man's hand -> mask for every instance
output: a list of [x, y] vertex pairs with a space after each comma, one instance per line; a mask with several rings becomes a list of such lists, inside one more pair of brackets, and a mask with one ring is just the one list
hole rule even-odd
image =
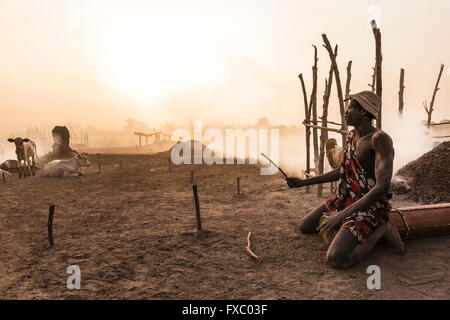
[[333, 229], [337, 227], [342, 220], [342, 216], [338, 213], [324, 213], [324, 216], [327, 218], [318, 226], [317, 231], [321, 232], [325, 232]]
[[291, 188], [297, 188], [302, 187], [306, 185], [303, 180], [295, 177], [290, 177], [286, 178], [287, 183], [290, 189]]

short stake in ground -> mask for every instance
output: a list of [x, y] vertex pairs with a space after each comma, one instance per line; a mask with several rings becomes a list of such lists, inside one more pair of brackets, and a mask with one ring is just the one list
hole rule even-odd
[[48, 226], [48, 238], [50, 246], [51, 247], [55, 246], [54, 245], [53, 232], [53, 219], [56, 205], [52, 204], [49, 207]]
[[98, 165], [98, 173], [101, 173], [101, 162], [99, 162]]
[[238, 196], [241, 195], [240, 188], [240, 177], [237, 177], [237, 194]]
[[4, 185], [6, 182], [5, 175], [6, 174], [2, 173], [2, 179]]
[[170, 172], [171, 170], [171, 160], [169, 156], [168, 161], [168, 166]]
[[199, 200], [197, 186], [196, 184], [192, 185], [194, 198], [195, 204], [196, 213], [196, 217], [197, 231], [200, 232], [202, 231], [201, 219], [200, 210]]

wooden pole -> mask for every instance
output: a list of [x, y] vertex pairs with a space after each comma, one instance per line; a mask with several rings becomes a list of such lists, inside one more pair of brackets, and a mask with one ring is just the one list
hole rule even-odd
[[427, 123], [428, 129], [431, 125], [432, 113], [434, 110], [434, 106], [436, 95], [438, 90], [440, 90], [439, 85], [440, 80], [443, 72], [444, 66], [444, 64], [441, 64], [440, 69], [440, 71], [435, 86], [433, 93], [432, 100], [431, 100], [429, 108], [426, 107], [426, 105], [424, 106], [426, 111], [428, 115]]
[[373, 34], [374, 34], [376, 51], [376, 93], [380, 99], [380, 107], [376, 123], [377, 128], [382, 129], [382, 59], [383, 61], [381, 46], [381, 32], [377, 25], [375, 20], [372, 20], [371, 22]]
[[191, 184], [194, 184], [194, 170], [191, 170]]
[[[323, 126], [327, 128], [329, 123], [342, 126], [342, 124], [331, 121], [328, 121], [328, 107], [330, 99], [333, 77], [333, 65], [331, 65], [330, 71], [328, 76], [329, 82], [324, 96], [323, 117], [326, 121], [322, 122]], [[324, 138], [321, 139], [320, 162], [320, 172], [322, 175], [324, 171], [325, 157], [325, 143], [328, 139], [328, 129], [322, 129], [322, 134]], [[350, 95], [350, 84], [352, 76], [351, 69], [352, 71], [352, 61], [350, 60], [347, 65], [347, 78], [345, 84], [345, 98], [347, 99]], [[323, 194], [323, 184], [320, 184], [317, 189], [317, 197], [321, 198]], [[330, 193], [333, 194], [333, 181], [330, 184]], [[335, 60], [337, 55], [337, 46], [336, 44], [334, 52]], [[349, 102], [348, 99], [345, 103], [345, 108], [347, 108]]]
[[[310, 122], [310, 112], [308, 103], [306, 90], [302, 74], [299, 74], [299, 78], [301, 83], [304, 101], [305, 117], [305, 119], [303, 123], [305, 123], [309, 124]], [[311, 131], [310, 127], [305, 125], [306, 127], [306, 136], [305, 134], [306, 142], [306, 173], [309, 174], [311, 169], [310, 166], [310, 141]], [[310, 191], [310, 187], [308, 184], [306, 192], [307, 190], [308, 194]]]
[[[313, 124], [317, 126], [317, 82], [318, 74], [317, 76], [318, 71], [317, 64], [318, 60], [317, 55], [317, 47], [313, 45], [314, 49], [314, 64], [312, 68], [313, 87], [312, 89], [310, 101], [310, 105], [309, 109], [312, 110], [312, 118]], [[317, 173], [318, 168], [319, 156], [319, 151], [318, 132], [317, 128], [313, 127], [313, 139], [314, 161], [314, 167]]]
[[123, 160], [120, 160], [120, 168], [123, 169]]
[[196, 213], [196, 217], [197, 231], [201, 231], [202, 229], [201, 221], [200, 208], [198, 194], [197, 185], [193, 184], [192, 186], [193, 188], [193, 192], [195, 204]]
[[171, 170], [171, 160], [169, 156], [168, 161], [168, 166], [170, 172]]
[[450, 124], [450, 121], [442, 121], [438, 123], [433, 123], [429, 125], [432, 126], [446, 125]]
[[[347, 123], [344, 118], [345, 110], [342, 88], [339, 72], [338, 66], [336, 60], [337, 55], [335, 56], [332, 49], [331, 45], [326, 35], [327, 34], [321, 34], [324, 42], [324, 46], [327, 50], [329, 54], [334, 71], [334, 75], [335, 77], [338, 97], [340, 109], [342, 128], [341, 126], [342, 142], [343, 147], [347, 139], [348, 129]], [[337, 52], [337, 49], [334, 50]]]
[[[331, 124], [339, 126], [342, 126], [342, 124], [335, 122], [327, 120], [327, 124]], [[323, 122], [320, 120], [318, 120], [318, 122]], [[322, 119], [320, 116], [319, 119]]]
[[[324, 156], [325, 142], [328, 138], [328, 131], [324, 129], [321, 129], [320, 142], [320, 149], [318, 167], [318, 175], [319, 175], [323, 174], [324, 168]], [[326, 78], [325, 80], [325, 92], [323, 98], [324, 102], [323, 109], [323, 114], [322, 118], [323, 120], [322, 125], [327, 128], [327, 106], [325, 106], [328, 89], [328, 82]], [[317, 197], [321, 199], [323, 192], [323, 184], [319, 184], [317, 188]]]
[[[372, 83], [370, 84], [368, 84], [371, 89], [372, 92], [375, 93], [376, 81], [376, 67], [372, 67], [373, 72], [372, 75]], [[376, 66], [376, 61], [375, 64]]]
[[54, 246], [53, 231], [53, 219], [55, 211], [55, 205], [53, 204], [52, 203], [49, 207], [48, 226], [48, 237], [49, 243], [51, 247]]
[[240, 191], [240, 177], [237, 177], [237, 194], [240, 195], [241, 194]]
[[[325, 90], [323, 98], [323, 103], [322, 112], [323, 110], [322, 119], [322, 124], [324, 128], [321, 129], [320, 144], [320, 150], [318, 172], [319, 175], [324, 173], [325, 144], [326, 140], [328, 140], [328, 132], [326, 129], [328, 125], [327, 121], [329, 101], [331, 93], [332, 86], [333, 72], [333, 67], [331, 64], [328, 77], [329, 80], [325, 79]], [[317, 197], [321, 198], [323, 194], [323, 184], [319, 184], [317, 190]], [[335, 47], [335, 57], [337, 54], [337, 47]]]
[[[350, 90], [351, 81], [352, 73], [351, 75], [352, 61], [350, 60], [347, 65], [346, 89], [345, 94], [345, 99], [348, 99], [350, 95], [351, 89]], [[331, 194], [334, 194], [334, 190], [335, 182], [331, 182], [330, 186], [330, 190]], [[346, 100], [345, 104], [345, 108], [347, 109], [350, 101], [348, 100]]]
[[[351, 59], [348, 63], [347, 68], [346, 86], [345, 93], [345, 99], [348, 99], [349, 97], [350, 93], [351, 75], [352, 77], [351, 72], [352, 62]], [[347, 108], [349, 103], [349, 100], [347, 100], [345, 103], [345, 108]]]
[[310, 124], [304, 123], [303, 124], [307, 127], [316, 127], [318, 129], [322, 129], [333, 132], [339, 133], [343, 135], [345, 134], [346, 136], [348, 133], [348, 131], [344, 131], [341, 129], [330, 128], [321, 126], [315, 126]]
[[6, 182], [5, 175], [6, 174], [2, 173], [2, 179], [4, 185]]
[[99, 162], [98, 165], [98, 173], [101, 173], [101, 162]]
[[402, 67], [400, 71], [399, 91], [399, 116], [401, 117], [403, 116], [404, 98], [404, 87], [405, 89], [404, 82], [404, 71], [405, 71]]

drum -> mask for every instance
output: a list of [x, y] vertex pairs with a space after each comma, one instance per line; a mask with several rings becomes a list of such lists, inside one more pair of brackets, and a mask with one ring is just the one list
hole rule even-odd
[[[328, 245], [330, 245], [338, 231], [338, 228], [337, 228], [326, 231], [319, 231], [319, 234], [323, 241]], [[320, 225], [325, 221], [326, 217], [327, 216], [322, 216], [319, 221], [319, 225]]]
[[427, 205], [392, 209], [389, 215], [390, 219], [396, 226], [402, 238], [406, 239], [422, 237], [436, 236], [450, 234], [450, 203], [445, 203], [441, 204]]

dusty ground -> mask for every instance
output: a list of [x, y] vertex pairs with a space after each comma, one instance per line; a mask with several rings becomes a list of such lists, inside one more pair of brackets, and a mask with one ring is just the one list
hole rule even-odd
[[[260, 176], [258, 167], [243, 165], [201, 166], [195, 168], [195, 177], [198, 184], [204, 229], [211, 231], [205, 239], [199, 241], [193, 236], [195, 221], [189, 166], [175, 167], [169, 172], [167, 165], [167, 155], [160, 154], [151, 156], [133, 155], [110, 156], [98, 155], [90, 157], [94, 164], [101, 158], [103, 172], [98, 175], [96, 166], [89, 168], [84, 177], [60, 180], [37, 177], [26, 180], [8, 179], [6, 185], [0, 184], [0, 299], [433, 299], [450, 299], [449, 261], [450, 255], [450, 236], [407, 241], [408, 254], [401, 256], [396, 255], [385, 245], [379, 244], [365, 262], [347, 270], [334, 270], [324, 263], [326, 247], [316, 235], [295, 235], [291, 225], [320, 203], [313, 192], [307, 195], [303, 189], [288, 190], [281, 176]], [[69, 290], [66, 286], [66, 268], [73, 263], [81, 267], [82, 290]], [[381, 267], [381, 290], [368, 290], [366, 268], [373, 263]], [[54, 224], [55, 246], [49, 249], [47, 237], [48, 203], [58, 203]], [[253, 233], [253, 250], [264, 259], [260, 264], [251, 259], [244, 250], [249, 230]], [[241, 176], [243, 197], [236, 197], [236, 178]], [[121, 159], [125, 162], [123, 169], [114, 167]]]

